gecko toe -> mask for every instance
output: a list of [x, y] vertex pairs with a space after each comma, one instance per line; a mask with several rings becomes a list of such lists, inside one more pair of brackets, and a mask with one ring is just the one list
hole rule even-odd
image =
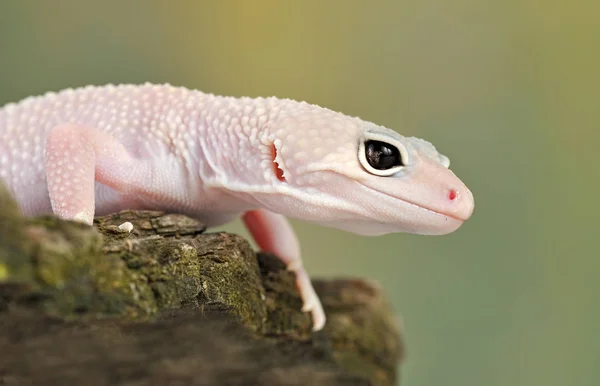
[[87, 225], [91, 225], [93, 221], [91, 217], [87, 214], [84, 212], [80, 212], [76, 214], [75, 214], [72, 219], [74, 221], [83, 223]]

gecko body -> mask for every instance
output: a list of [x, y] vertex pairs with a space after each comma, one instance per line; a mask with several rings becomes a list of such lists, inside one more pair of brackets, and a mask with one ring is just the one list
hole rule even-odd
[[297, 284], [304, 302], [303, 311], [311, 311], [316, 331], [324, 326], [325, 315], [302, 264], [298, 241], [285, 217], [291, 217], [366, 235], [406, 232], [422, 234], [444, 234], [456, 230], [472, 214], [474, 203], [471, 191], [448, 169], [449, 160], [423, 139], [405, 137], [384, 127], [304, 102], [274, 98], [238, 98], [217, 96], [170, 85], [143, 84], [78, 88], [29, 98], [0, 108], [0, 177], [15, 197], [23, 213], [28, 216], [53, 213], [62, 218], [92, 224], [93, 217], [125, 209], [152, 209], [183, 213], [199, 219], [209, 226], [221, 225], [240, 216], [261, 249], [278, 255], [297, 275]]

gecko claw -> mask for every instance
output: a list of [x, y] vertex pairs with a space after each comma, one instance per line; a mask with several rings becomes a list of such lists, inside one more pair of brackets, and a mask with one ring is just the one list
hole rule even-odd
[[313, 320], [313, 331], [318, 331], [322, 329], [326, 322], [326, 316], [319, 298], [314, 289], [307, 273], [303, 268], [294, 269], [296, 276], [296, 285], [300, 293], [303, 303], [302, 312], [310, 312]]
[[313, 326], [312, 331], [314, 332], [322, 330], [325, 325], [326, 321], [325, 313], [321, 307], [317, 307], [311, 310], [310, 311], [312, 316], [313, 322]]
[[93, 220], [89, 215], [84, 212], [79, 212], [73, 216], [72, 221], [80, 222], [85, 224], [88, 225], [92, 225], [93, 221]]
[[303, 312], [308, 312], [312, 310], [315, 306], [315, 304], [313, 303], [304, 302], [302, 307], [301, 310]]
[[289, 271], [297, 272], [303, 269], [302, 261], [298, 260], [294, 260], [287, 265], [286, 269]]

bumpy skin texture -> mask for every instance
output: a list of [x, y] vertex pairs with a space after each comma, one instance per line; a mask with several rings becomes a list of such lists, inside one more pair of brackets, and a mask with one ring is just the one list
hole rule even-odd
[[[450, 161], [427, 142], [417, 138], [408, 138], [384, 127], [307, 103], [273, 98], [236, 98], [215, 96], [180, 87], [146, 84], [80, 88], [31, 98], [0, 108], [0, 177], [9, 187], [25, 215], [53, 213], [61, 217], [91, 224], [93, 217], [123, 209], [155, 209], [182, 213], [198, 218], [210, 226], [224, 223], [241, 215], [260, 247], [279, 256], [298, 273], [298, 284], [305, 302], [304, 310], [313, 312], [316, 330], [326, 321], [320, 304], [302, 267], [299, 245], [284, 215], [367, 235], [406, 232], [425, 234], [442, 234], [454, 231], [472, 214], [474, 203], [472, 193], [448, 168]], [[368, 139], [389, 143], [401, 152], [403, 164], [384, 176], [366, 163], [364, 145]]]

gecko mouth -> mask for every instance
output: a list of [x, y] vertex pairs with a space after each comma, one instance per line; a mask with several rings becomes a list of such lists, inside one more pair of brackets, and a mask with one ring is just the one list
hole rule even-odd
[[437, 216], [448, 217], [452, 218], [454, 220], [460, 221], [461, 223], [467, 220], [471, 216], [462, 217], [454, 213], [449, 213], [436, 210], [430, 208], [411, 200], [407, 199], [403, 197], [399, 197], [377, 190], [367, 186], [366, 187], [373, 192], [378, 193], [388, 198], [395, 200], [399, 200], [411, 206], [427, 212]]
[[[376, 224], [372, 223], [368, 226], [360, 227], [356, 227], [355, 232], [366, 235], [379, 235], [398, 232], [405, 232], [426, 235], [441, 235], [450, 233], [460, 228], [466, 219], [454, 213], [447, 213], [433, 209], [415, 201], [400, 197], [362, 185], [372, 193], [374, 197], [378, 197], [382, 200], [394, 203], [395, 209], [402, 205], [401, 213], [405, 212], [408, 214], [403, 218], [402, 214], [381, 219]], [[349, 229], [354, 227], [346, 225]], [[392, 211], [386, 212], [392, 214]]]
[[400, 199], [410, 205], [412, 205], [431, 213], [437, 215], [445, 217], [448, 217], [461, 222], [467, 221], [468, 217], [462, 217], [456, 214], [457, 213], [452, 213], [437, 211], [432, 209], [405, 199]]

